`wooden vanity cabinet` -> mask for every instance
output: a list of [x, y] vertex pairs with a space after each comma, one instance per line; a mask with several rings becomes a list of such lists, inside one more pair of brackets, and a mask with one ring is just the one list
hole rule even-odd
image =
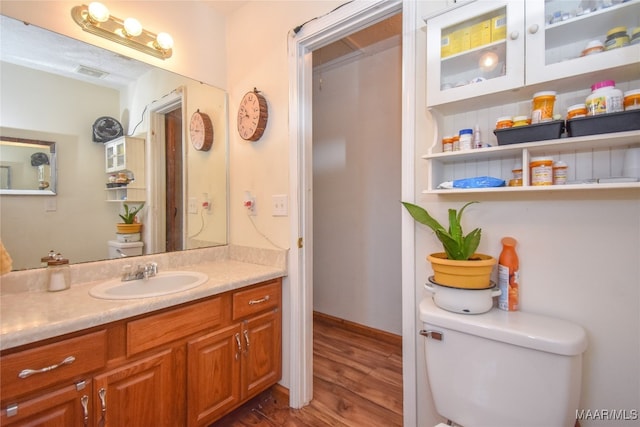
[[[0, 399], [2, 408], [0, 422], [2, 426], [90, 427], [151, 426], [207, 426], [278, 381], [281, 376], [281, 278], [193, 302], [46, 341], [4, 351], [0, 359], [1, 379]], [[17, 376], [25, 368], [39, 371], [24, 378]]]
[[188, 427], [207, 426], [240, 405], [276, 383], [281, 378], [281, 280], [279, 279], [234, 292], [231, 300], [232, 324], [228, 327], [197, 338], [187, 344], [187, 370], [188, 410], [187, 423]]
[[180, 365], [176, 363], [173, 349], [167, 349], [156, 354], [111, 370], [94, 378], [94, 396], [95, 402], [94, 419], [97, 426], [106, 427], [137, 426], [171, 427], [182, 424], [182, 415], [179, 411], [182, 392], [180, 386], [183, 382], [179, 370]]
[[[89, 416], [92, 412], [91, 385], [91, 381], [82, 381], [77, 384], [68, 385], [20, 402], [17, 406], [10, 405], [3, 409], [0, 419], [0, 425], [5, 427], [34, 426], [64, 427], [71, 426], [92, 426]], [[86, 411], [83, 405], [82, 401], [86, 402]]]

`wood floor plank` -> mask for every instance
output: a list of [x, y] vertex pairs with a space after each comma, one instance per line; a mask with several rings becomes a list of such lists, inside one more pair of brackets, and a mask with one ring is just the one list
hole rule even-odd
[[359, 326], [354, 329], [348, 321], [343, 325], [334, 319], [328, 323], [322, 316], [314, 317], [314, 396], [309, 405], [297, 410], [287, 407], [289, 402], [268, 390], [212, 425], [218, 427], [385, 427], [402, 426], [402, 348], [400, 339], [394, 339], [385, 332], [385, 340], [376, 339], [376, 331]]

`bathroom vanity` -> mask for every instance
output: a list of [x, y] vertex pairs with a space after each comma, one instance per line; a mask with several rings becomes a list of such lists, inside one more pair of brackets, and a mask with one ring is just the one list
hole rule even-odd
[[3, 294], [0, 375], [2, 394], [0, 424], [4, 426], [37, 425], [47, 419], [48, 424], [71, 426], [175, 425], [206, 426], [279, 381], [281, 377], [281, 289], [285, 268], [224, 258], [196, 264], [191, 269], [208, 275], [210, 281], [194, 289], [160, 297], [114, 301], [92, 298], [87, 291], [101, 281], [77, 284], [62, 292], [31, 292]]

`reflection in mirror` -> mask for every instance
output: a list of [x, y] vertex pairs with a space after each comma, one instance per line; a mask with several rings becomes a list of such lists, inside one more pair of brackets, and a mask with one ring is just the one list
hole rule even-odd
[[[39, 267], [41, 258], [51, 250], [61, 253], [73, 263], [107, 259], [112, 256], [113, 242], [121, 243], [115, 227], [125, 202], [146, 202], [137, 219], [143, 224], [141, 236], [144, 254], [227, 244], [228, 176], [227, 96], [224, 91], [103, 49], [0, 15], [0, 83], [2, 90], [0, 101], [0, 135], [9, 138], [56, 142], [57, 177], [49, 182], [56, 185], [56, 193], [44, 199], [0, 192], [0, 238], [11, 256], [15, 270]], [[134, 185], [143, 189], [134, 196], [108, 190], [107, 185], [115, 171], [108, 171], [106, 165], [106, 144], [93, 142], [93, 126], [100, 117], [112, 117], [121, 123], [126, 137], [142, 141], [143, 147]], [[198, 110], [209, 115], [214, 128], [214, 140], [210, 151], [196, 151], [189, 142], [189, 117]], [[205, 200], [211, 208], [203, 210]]]
[[0, 137], [0, 194], [31, 195], [54, 195], [56, 191], [56, 157], [55, 142], [43, 141], [6, 137]]

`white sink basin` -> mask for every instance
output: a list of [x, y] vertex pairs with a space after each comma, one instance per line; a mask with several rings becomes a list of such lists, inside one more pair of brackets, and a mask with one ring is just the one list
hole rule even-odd
[[131, 299], [161, 296], [184, 291], [200, 286], [208, 280], [208, 276], [202, 273], [189, 271], [167, 271], [158, 273], [157, 275], [146, 279], [133, 280], [124, 282], [119, 279], [114, 279], [97, 285], [89, 290], [89, 294], [95, 298], [116, 300], [123, 299]]

